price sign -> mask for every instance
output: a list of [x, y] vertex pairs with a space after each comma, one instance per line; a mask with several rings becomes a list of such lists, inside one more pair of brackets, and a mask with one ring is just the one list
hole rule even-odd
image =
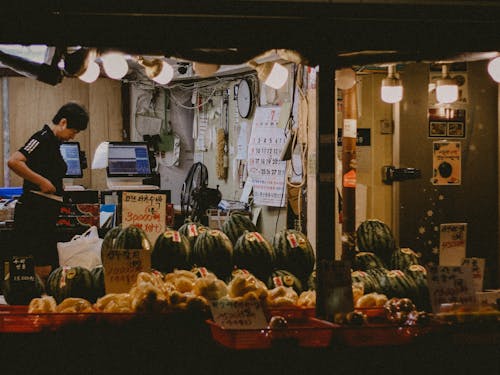
[[262, 329], [267, 327], [267, 321], [261, 305], [259, 301], [236, 301], [224, 298], [215, 301], [211, 301], [210, 304], [211, 311], [215, 322], [225, 329]]
[[428, 280], [428, 285], [433, 312], [439, 312], [442, 304], [458, 303], [464, 305], [470, 305], [475, 303], [475, 290], [472, 273], [472, 267], [468, 266], [449, 267], [447, 266], [435, 266], [429, 268], [427, 276]]
[[137, 280], [137, 275], [141, 272], [147, 272], [151, 270], [151, 251], [141, 249], [139, 250], [125, 250], [109, 249], [102, 252], [102, 260], [105, 271], [105, 289], [106, 293], [124, 293], [129, 291], [131, 286]]
[[9, 276], [11, 285], [16, 284], [34, 284], [35, 282], [34, 259], [30, 256], [13, 256], [8, 264], [8, 269], [4, 270], [6, 276], [9, 272]]
[[148, 238], [153, 245], [157, 237], [165, 231], [166, 227], [166, 216], [167, 198], [166, 194], [137, 193], [133, 192], [123, 192], [122, 199], [122, 227], [134, 225], [142, 229], [147, 234]]

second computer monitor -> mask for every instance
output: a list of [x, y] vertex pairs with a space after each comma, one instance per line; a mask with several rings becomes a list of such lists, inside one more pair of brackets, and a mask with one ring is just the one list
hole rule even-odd
[[151, 165], [150, 163], [148, 145], [146, 142], [109, 142], [108, 149], [108, 160], [107, 177], [147, 177], [152, 175]]

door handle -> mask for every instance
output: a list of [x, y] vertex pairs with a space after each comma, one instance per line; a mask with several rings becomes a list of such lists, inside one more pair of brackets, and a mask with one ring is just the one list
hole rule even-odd
[[421, 177], [421, 173], [419, 169], [415, 168], [396, 168], [393, 166], [382, 166], [382, 181], [384, 184], [391, 185], [395, 181], [402, 181], [412, 179], [416, 179]]

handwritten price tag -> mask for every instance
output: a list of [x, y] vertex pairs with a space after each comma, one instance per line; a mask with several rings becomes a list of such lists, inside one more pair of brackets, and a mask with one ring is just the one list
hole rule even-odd
[[151, 270], [151, 251], [143, 250], [114, 250], [110, 249], [103, 251], [102, 256], [103, 265], [105, 270], [105, 289], [106, 293], [124, 293], [129, 291], [132, 285], [136, 280], [139, 273], [144, 271], [147, 272]]
[[139, 193], [129, 192], [124, 192], [122, 196], [122, 225], [125, 227], [132, 225], [139, 227], [145, 231], [151, 243], [154, 244], [158, 236], [164, 232], [166, 228], [166, 218], [167, 196], [163, 194]]
[[234, 301], [227, 299], [222, 299], [210, 302], [211, 311], [215, 322], [225, 329], [262, 329], [267, 327], [267, 321], [261, 305], [259, 301]]

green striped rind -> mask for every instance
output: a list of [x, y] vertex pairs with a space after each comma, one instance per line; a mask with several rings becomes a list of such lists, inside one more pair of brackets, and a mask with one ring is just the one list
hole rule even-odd
[[216, 274], [217, 277], [223, 280], [227, 280], [230, 276], [233, 268], [233, 246], [230, 240], [222, 231], [215, 229], [211, 229], [199, 234], [191, 253], [191, 263], [197, 267], [204, 267]]
[[95, 298], [99, 298], [105, 295], [105, 289], [104, 272], [104, 268], [102, 265], [94, 268], [90, 271], [91, 273], [93, 283], [93, 287], [95, 294]]
[[393, 253], [391, 259], [391, 265], [392, 269], [397, 269], [404, 270], [408, 269], [412, 265], [419, 265], [419, 255], [409, 248], [397, 248]]
[[271, 273], [271, 276], [267, 280], [267, 286], [270, 290], [281, 286], [288, 287], [292, 287], [298, 296], [303, 292], [303, 287], [301, 281], [292, 273], [286, 270], [276, 270]]
[[272, 246], [259, 232], [246, 232], [242, 235], [241, 235], [234, 246], [233, 257], [233, 262], [236, 267], [246, 269], [261, 280], [267, 280], [273, 269], [275, 258], [274, 248]]
[[369, 269], [376, 268], [384, 268], [385, 266], [382, 260], [378, 256], [371, 252], [360, 252], [355, 254], [352, 264], [352, 269], [357, 270], [365, 271]]
[[414, 301], [419, 310], [430, 311], [431, 309], [430, 298], [428, 286], [427, 275], [427, 270], [423, 266], [419, 265], [412, 265], [404, 272], [413, 279], [417, 287], [418, 293], [418, 297], [416, 301]]
[[90, 271], [83, 267], [59, 267], [51, 272], [47, 280], [47, 294], [53, 296], [57, 303], [61, 303], [64, 299], [72, 297], [85, 299], [92, 302], [96, 301], [96, 292], [95, 292], [93, 279]]
[[400, 270], [391, 270], [373, 269], [366, 272], [376, 278], [380, 285], [380, 290], [376, 290], [376, 292], [384, 294], [390, 299], [394, 297], [401, 298], [409, 298], [413, 300], [418, 298], [418, 289], [413, 279]]
[[186, 270], [191, 269], [189, 259], [190, 247], [188, 239], [178, 231], [174, 230], [166, 230], [163, 234], [159, 235], [156, 240], [151, 255], [151, 264], [153, 268], [163, 273], [168, 273], [172, 272], [176, 269], [182, 269]]
[[119, 225], [112, 228], [105, 234], [101, 247], [101, 251], [106, 250], [113, 249], [115, 240], [118, 235], [121, 231], [123, 226]]
[[40, 297], [45, 291], [44, 287], [43, 282], [39, 276], [35, 273], [35, 280], [31, 282], [11, 282], [10, 277], [10, 273], [5, 277], [9, 277], [3, 282], [2, 288], [3, 290], [3, 295], [6, 303], [10, 305], [29, 305], [30, 301], [34, 298]]
[[187, 221], [180, 227], [178, 231], [184, 236], [188, 239], [190, 246], [191, 250], [193, 248], [195, 243], [198, 236], [201, 231], [205, 231], [210, 228], [205, 226], [198, 222], [193, 222], [189, 220], [190, 221]]
[[364, 288], [364, 294], [373, 293], [371, 292], [376, 292], [381, 289], [380, 283], [378, 281], [376, 277], [367, 272], [358, 270], [351, 273], [352, 283], [362, 283]]
[[258, 232], [256, 227], [248, 216], [240, 214], [233, 214], [223, 223], [221, 230], [225, 233], [232, 243], [234, 245], [242, 234], [246, 231], [253, 232]]
[[356, 231], [356, 238], [358, 249], [364, 252], [372, 252], [382, 259], [385, 264], [389, 266], [392, 254], [395, 249], [395, 241], [391, 230], [388, 225], [381, 221], [376, 219], [371, 219], [365, 221], [360, 224]]
[[314, 251], [307, 237], [301, 232], [291, 229], [287, 229], [279, 232], [275, 235], [272, 242], [276, 256], [275, 268], [287, 270], [294, 274], [301, 280], [307, 280], [315, 266], [315, 256]]
[[135, 250], [140, 249], [147, 250], [151, 250], [152, 247], [147, 235], [141, 228], [132, 225], [122, 229], [117, 236], [114, 242], [114, 249], [126, 249]]

